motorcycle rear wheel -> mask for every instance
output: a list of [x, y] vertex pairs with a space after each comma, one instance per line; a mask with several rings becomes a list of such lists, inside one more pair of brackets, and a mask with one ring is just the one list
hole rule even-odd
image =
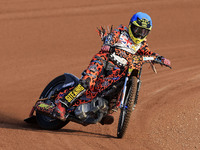
[[130, 118], [133, 108], [134, 102], [136, 98], [137, 86], [138, 85], [137, 82], [137, 77], [133, 76], [129, 81], [127, 87], [126, 95], [125, 98], [124, 105], [121, 109], [118, 125], [117, 136], [118, 138], [122, 138], [124, 135], [128, 126], [128, 125]]
[[[65, 125], [69, 123], [69, 120], [67, 120], [64, 122], [58, 119], [52, 118], [43, 114], [39, 113], [41, 112], [36, 111], [36, 119], [38, 124], [42, 129], [51, 130], [56, 130], [60, 129], [65, 126]], [[49, 83], [43, 91], [40, 97], [40, 99], [50, 97], [54, 94], [56, 90], [59, 91], [62, 87], [65, 82], [66, 78], [65, 75], [62, 75], [57, 77]], [[50, 104], [51, 102], [50, 100], [46, 100], [45, 103]]]

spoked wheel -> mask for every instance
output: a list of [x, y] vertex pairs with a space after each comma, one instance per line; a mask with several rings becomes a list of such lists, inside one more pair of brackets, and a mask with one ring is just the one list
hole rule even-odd
[[[39, 126], [44, 129], [51, 130], [56, 130], [60, 129], [66, 125], [69, 121], [68, 120], [64, 122], [58, 119], [56, 119], [52, 118], [40, 113], [41, 112], [36, 111], [36, 119]], [[60, 90], [64, 84], [65, 82], [65, 75], [62, 75], [56, 78], [48, 84], [44, 90], [43, 91], [40, 97], [40, 99], [49, 97], [49, 98], [53, 95], [54, 95], [55, 92]], [[46, 100], [45, 103], [49, 104], [54, 105], [51, 100]]]
[[127, 85], [127, 90], [126, 92], [124, 104], [122, 108], [121, 109], [118, 125], [117, 136], [118, 138], [122, 138], [124, 135], [128, 126], [128, 125], [132, 111], [134, 103], [135, 97], [136, 99], [137, 83], [137, 79], [134, 75], [129, 81]]

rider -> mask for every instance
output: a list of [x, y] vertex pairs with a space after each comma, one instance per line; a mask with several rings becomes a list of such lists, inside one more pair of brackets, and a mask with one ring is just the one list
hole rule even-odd
[[[99, 31], [99, 35], [101, 36], [103, 43], [101, 50], [94, 56], [84, 74], [80, 80], [78, 85], [73, 89], [70, 92], [66, 90], [64, 92], [60, 92], [57, 97], [55, 102], [57, 106], [56, 111], [54, 115], [59, 119], [65, 121], [66, 119], [66, 108], [67, 108], [78, 99], [81, 95], [85, 94], [87, 90], [93, 91], [95, 87], [95, 84], [98, 78], [102, 74], [106, 76], [113, 74], [120, 73], [120, 71], [124, 69], [127, 65], [128, 58], [133, 55], [155, 55], [160, 58], [163, 63], [170, 66], [170, 61], [162, 56], [159, 56], [158, 54], [151, 52], [147, 45], [146, 38], [152, 28], [152, 21], [149, 15], [143, 12], [139, 12], [134, 14], [130, 20], [128, 27], [121, 25], [113, 31], [107, 32], [102, 28]], [[103, 122], [102, 124], [109, 124], [113, 122], [113, 117], [110, 115], [108, 115], [107, 121]]]

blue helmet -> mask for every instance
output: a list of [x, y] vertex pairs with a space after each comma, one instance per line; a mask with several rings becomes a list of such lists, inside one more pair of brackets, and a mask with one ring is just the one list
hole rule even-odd
[[134, 14], [130, 21], [129, 26], [129, 34], [134, 43], [138, 44], [142, 42], [147, 36], [151, 30], [152, 28], [152, 21], [150, 16], [145, 13], [141, 12], [137, 12], [139, 13]]

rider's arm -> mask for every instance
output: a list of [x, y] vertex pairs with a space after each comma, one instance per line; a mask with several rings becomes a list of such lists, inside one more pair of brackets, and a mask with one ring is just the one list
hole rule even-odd
[[146, 41], [142, 42], [143, 45], [141, 47], [137, 52], [136, 54], [141, 55], [151, 55], [160, 56], [158, 54], [153, 52], [150, 50]]
[[170, 66], [171, 64], [170, 60], [166, 59], [165, 57], [161, 56], [158, 54], [151, 51], [150, 50], [146, 41], [142, 42], [143, 45], [141, 47], [137, 52], [136, 54], [143, 55], [152, 55], [157, 56], [158, 60], [159, 58], [160, 60], [161, 61], [165, 64]]

